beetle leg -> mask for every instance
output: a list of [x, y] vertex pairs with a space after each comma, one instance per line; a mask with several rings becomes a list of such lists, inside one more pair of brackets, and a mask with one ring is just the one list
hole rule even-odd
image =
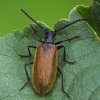
[[63, 78], [63, 74], [60, 68], [58, 66], [57, 69], [61, 75], [62, 77], [62, 90], [68, 97], [69, 99], [70, 97], [67, 93], [66, 91], [65, 93], [63, 81], [64, 79]]
[[64, 48], [64, 61], [70, 64], [74, 64], [76, 62], [74, 61], [75, 62], [70, 62], [66, 60], [66, 53], [65, 48], [63, 45], [57, 47], [58, 49], [58, 50], [62, 48]]
[[28, 46], [28, 51], [29, 55], [25, 56], [27, 55], [18, 55], [21, 57], [30, 57], [31, 55], [30, 48], [35, 48], [36, 50], [36, 46]]
[[35, 36], [36, 31], [34, 27], [30, 24], [31, 29], [34, 31], [34, 37], [37, 41], [41, 42], [43, 41], [39, 38]]
[[33, 64], [33, 60], [32, 62], [26, 62], [24, 66], [25, 71], [27, 78], [28, 81], [21, 87], [19, 91], [23, 89], [30, 81], [30, 80], [26, 67], [28, 65]]
[[54, 43], [56, 45], [66, 41], [71, 41], [75, 39], [81, 37], [79, 36], [79, 35], [66, 40], [64, 40]]

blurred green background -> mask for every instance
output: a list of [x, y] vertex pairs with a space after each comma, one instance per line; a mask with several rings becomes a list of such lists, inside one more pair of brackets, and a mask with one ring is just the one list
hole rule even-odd
[[53, 29], [55, 22], [62, 18], [68, 18], [68, 16], [70, 12], [71, 9], [77, 5], [81, 5], [79, 4], [85, 5], [87, 6], [91, 4], [91, 0], [18, 0], [20, 1], [16, 0], [0, 0], [0, 36], [5, 35], [3, 34], [13, 33], [14, 30], [22, 30], [31, 23], [33, 22], [27, 18], [20, 10], [20, 8], [22, 8], [30, 15], [35, 19], [41, 21], [45, 23]]

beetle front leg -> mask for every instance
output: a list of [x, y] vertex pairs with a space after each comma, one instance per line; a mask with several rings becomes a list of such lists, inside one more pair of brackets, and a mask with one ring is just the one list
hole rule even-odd
[[30, 57], [31, 55], [30, 48], [35, 48], [36, 50], [36, 46], [28, 46], [28, 51], [29, 55], [18, 55], [21, 57]]
[[56, 45], [62, 43], [66, 41], [71, 41], [80, 37], [79, 35], [77, 36], [76, 36], [66, 40], [64, 40], [54, 43]]
[[36, 40], [40, 42], [42, 42], [42, 40], [36, 36], [35, 35], [36, 31], [34, 27], [30, 24], [30, 26], [34, 33], [34, 35], [33, 35]]
[[66, 60], [66, 54], [65, 47], [62, 45], [57, 47], [58, 50], [62, 48], [64, 48], [64, 61], [70, 64], [74, 64], [76, 62], [74, 61], [75, 62], [70, 62]]
[[23, 89], [30, 81], [30, 80], [26, 67], [28, 65], [33, 64], [33, 60], [32, 62], [29, 62], [25, 63], [24, 67], [27, 78], [28, 81], [21, 87], [19, 91]]

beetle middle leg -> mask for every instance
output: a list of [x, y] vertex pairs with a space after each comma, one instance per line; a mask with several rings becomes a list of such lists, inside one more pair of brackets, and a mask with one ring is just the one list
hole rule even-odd
[[33, 64], [33, 60], [32, 62], [26, 62], [24, 66], [25, 71], [27, 78], [28, 81], [21, 87], [19, 91], [23, 89], [30, 81], [30, 80], [26, 67], [28, 65]]
[[70, 62], [66, 60], [66, 51], [64, 46], [62, 45], [60, 46], [58, 46], [57, 49], [60, 50], [58, 49], [64, 48], [64, 61], [70, 64], [74, 64], [76, 62], [74, 61], [75, 62]]
[[66, 91], [65, 93], [63, 81], [64, 79], [63, 78], [63, 74], [60, 68], [58, 66], [57, 69], [61, 75], [62, 77], [62, 90], [68, 97], [69, 99], [70, 97], [67, 93]]
[[28, 46], [28, 51], [29, 55], [18, 55], [21, 57], [30, 57], [31, 55], [30, 48], [35, 48], [36, 50], [36, 46]]

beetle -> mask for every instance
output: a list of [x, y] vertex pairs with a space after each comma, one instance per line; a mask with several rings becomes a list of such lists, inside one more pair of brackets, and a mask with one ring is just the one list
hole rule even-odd
[[30, 80], [26, 67], [28, 65], [33, 64], [32, 71], [32, 83], [33, 87], [37, 93], [45, 95], [43, 94], [45, 94], [49, 92], [53, 86], [55, 82], [57, 70], [59, 70], [57, 71], [61, 74], [62, 82], [62, 91], [66, 94], [69, 99], [70, 97], [64, 89], [64, 85], [63, 82], [64, 84], [63, 74], [61, 70], [58, 66], [58, 61], [57, 50], [61, 49], [62, 47], [64, 50], [64, 61], [70, 64], [74, 64], [74, 62], [70, 62], [66, 60], [66, 50], [64, 46], [63, 45], [57, 46], [55, 46], [61, 43], [66, 41], [70, 41], [80, 37], [81, 36], [76, 36], [66, 40], [64, 40], [54, 43], [54, 39], [56, 35], [57, 32], [60, 31], [65, 28], [77, 22], [84, 20], [88, 20], [87, 18], [81, 19], [79, 19], [65, 26], [60, 28], [60, 29], [54, 31], [50, 30], [47, 30], [42, 26], [35, 20], [30, 16], [22, 9], [20, 10], [30, 19], [35, 23], [42, 29], [45, 31], [45, 36], [44, 40], [41, 40], [39, 37], [35, 36], [35, 32], [36, 32], [35, 28], [30, 24], [30, 26], [32, 30], [33, 32], [34, 30], [34, 37], [37, 41], [42, 42], [36, 46], [28, 46], [28, 53], [30, 54], [26, 55], [19, 55], [22, 57], [30, 57], [31, 55], [30, 48], [32, 48], [36, 49], [34, 60], [30, 62], [26, 62], [24, 66], [25, 71], [27, 78], [27, 82], [19, 89], [22, 90], [30, 81]]

